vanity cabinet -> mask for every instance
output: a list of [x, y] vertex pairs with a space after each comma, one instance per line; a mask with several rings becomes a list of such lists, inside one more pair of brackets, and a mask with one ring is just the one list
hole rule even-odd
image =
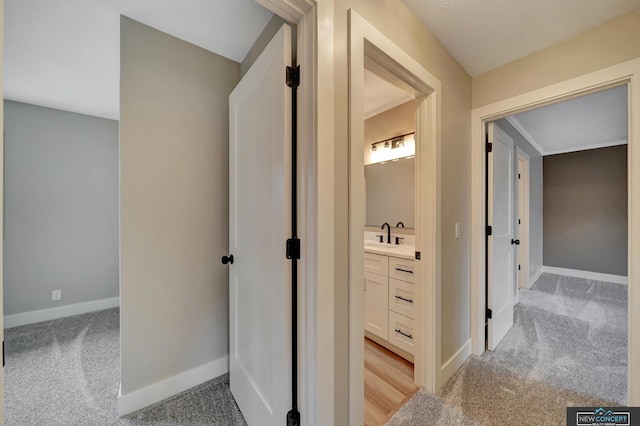
[[380, 254], [365, 252], [364, 258], [365, 268], [365, 331], [377, 337], [376, 341], [402, 356], [413, 355], [414, 351], [416, 307], [414, 261]]

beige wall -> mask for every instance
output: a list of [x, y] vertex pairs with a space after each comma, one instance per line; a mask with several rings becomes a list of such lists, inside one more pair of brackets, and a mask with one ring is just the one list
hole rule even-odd
[[[380, 227], [384, 222], [389, 222], [393, 226], [402, 221], [406, 227], [411, 228], [415, 227], [415, 168], [413, 159], [405, 159], [397, 162], [388, 162], [384, 164], [374, 164], [365, 166], [366, 201], [367, 203], [365, 224]], [[364, 123], [364, 152], [365, 160], [372, 143], [409, 133], [415, 132], [415, 115], [419, 102], [413, 100], [369, 118]]]
[[239, 64], [221, 57], [126, 18], [121, 19], [121, 92], [120, 96], [121, 202], [121, 390], [123, 395], [153, 383], [226, 356], [228, 352], [228, 271], [218, 260], [228, 249], [228, 96], [241, 77]]
[[[445, 362], [470, 338], [469, 235], [470, 176], [468, 171], [470, 163], [469, 142], [470, 136], [471, 78], [409, 10], [397, 0], [382, 0], [373, 2], [365, 0], [336, 0], [334, 4], [334, 102], [335, 126], [334, 147], [335, 247], [334, 260], [335, 282], [335, 425], [345, 425], [348, 417], [348, 202], [348, 118], [348, 9], [352, 8], [409, 54], [442, 82], [442, 205], [440, 213], [442, 218], [442, 292], [441, 296], [442, 324], [442, 358]], [[462, 239], [454, 239], [454, 225], [458, 221], [462, 226]]]
[[632, 59], [640, 57], [640, 11], [636, 11], [581, 35], [476, 77], [473, 80], [473, 108], [475, 108], [575, 77]]
[[419, 100], [412, 100], [389, 110], [371, 117], [364, 122], [364, 140], [365, 152], [370, 149], [370, 144], [404, 134], [415, 132], [415, 116], [416, 110], [420, 102]]

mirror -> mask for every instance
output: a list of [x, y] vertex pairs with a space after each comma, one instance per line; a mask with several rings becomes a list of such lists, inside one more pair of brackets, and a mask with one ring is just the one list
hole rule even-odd
[[407, 228], [415, 228], [415, 222], [414, 218], [415, 208], [415, 158], [411, 157], [397, 160], [374, 164], [366, 165], [365, 170], [366, 202], [366, 226], [380, 226], [386, 221], [393, 227], [401, 220]]

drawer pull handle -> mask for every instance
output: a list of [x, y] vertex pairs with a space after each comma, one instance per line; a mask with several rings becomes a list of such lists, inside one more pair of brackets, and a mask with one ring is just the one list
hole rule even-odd
[[413, 339], [412, 335], [408, 334], [407, 334], [403, 332], [399, 329], [395, 329], [395, 333], [396, 332], [410, 339]]
[[395, 270], [397, 271], [409, 273], [413, 274], [413, 271], [412, 270], [408, 270], [396, 267]]
[[395, 295], [394, 297], [400, 300], [410, 303], [414, 303], [412, 299], [408, 299], [398, 295]]

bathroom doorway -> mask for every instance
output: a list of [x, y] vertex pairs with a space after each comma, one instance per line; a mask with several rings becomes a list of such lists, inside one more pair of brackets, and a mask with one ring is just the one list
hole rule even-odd
[[419, 102], [413, 95], [387, 81], [365, 67], [364, 88], [364, 166], [365, 188], [364, 267], [364, 357], [365, 425], [383, 425], [418, 389], [414, 382], [415, 324], [416, 313], [415, 246], [415, 202], [416, 198], [415, 143], [415, 115]]
[[[366, 349], [371, 356], [378, 344], [391, 341], [397, 352], [403, 349], [405, 356], [393, 354], [404, 360], [404, 368], [408, 376], [408, 392], [421, 387], [433, 392], [437, 385], [439, 348], [438, 335], [437, 298], [439, 282], [439, 269], [436, 262], [439, 244], [438, 225], [439, 128], [438, 119], [440, 83], [426, 70], [356, 13], [351, 10], [350, 89], [350, 151], [349, 232], [350, 236], [349, 267], [350, 294], [349, 301], [349, 368], [350, 424], [365, 424], [365, 378], [371, 378], [371, 373], [365, 370], [365, 269], [378, 272], [377, 280], [399, 282], [398, 293], [392, 292], [383, 284], [377, 284], [376, 316], [368, 315], [368, 328], [370, 338], [372, 326], [387, 330], [386, 339], [373, 334], [379, 341]], [[414, 198], [414, 246], [410, 247], [411, 233], [402, 219], [391, 219], [392, 213], [386, 213], [389, 218], [368, 228], [365, 218], [368, 201], [365, 180], [365, 154], [399, 153], [412, 143], [415, 147], [414, 162]], [[404, 102], [414, 103], [405, 107], [414, 118], [415, 134], [409, 129], [392, 134], [367, 140], [365, 127], [365, 79], [371, 79], [371, 74], [410, 96]], [[370, 252], [376, 248], [385, 248], [397, 251], [394, 257], [375, 252], [381, 257], [365, 257], [366, 229], [371, 229], [366, 248]], [[397, 157], [396, 165], [408, 175], [407, 155]], [[400, 257], [400, 249], [408, 247], [412, 250]], [[372, 283], [367, 283], [367, 294], [373, 291]], [[402, 302], [397, 306], [389, 305], [389, 300]], [[410, 355], [413, 355], [413, 375], [410, 368]], [[406, 290], [412, 285], [413, 294], [409, 296]], [[378, 383], [373, 388], [383, 387]]]

